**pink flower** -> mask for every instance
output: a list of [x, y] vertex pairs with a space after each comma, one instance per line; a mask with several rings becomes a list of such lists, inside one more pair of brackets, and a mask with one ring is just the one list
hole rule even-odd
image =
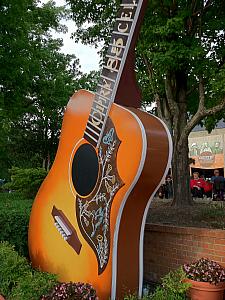
[[185, 272], [187, 276], [187, 278], [198, 281], [209, 282], [215, 284], [225, 281], [225, 269], [216, 262], [210, 260], [206, 258], [202, 258], [197, 261], [193, 263], [183, 265], [183, 269]]

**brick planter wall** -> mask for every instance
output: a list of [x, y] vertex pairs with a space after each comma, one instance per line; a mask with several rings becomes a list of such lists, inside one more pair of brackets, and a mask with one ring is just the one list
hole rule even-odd
[[225, 267], [225, 230], [216, 230], [203, 228], [179, 227], [164, 225], [150, 224], [146, 224], [145, 230], [144, 251], [144, 279], [148, 281], [152, 281], [156, 282], [161, 280], [159, 279], [171, 270], [173, 270], [185, 263], [189, 263], [201, 257], [208, 257], [208, 258], [216, 261]]

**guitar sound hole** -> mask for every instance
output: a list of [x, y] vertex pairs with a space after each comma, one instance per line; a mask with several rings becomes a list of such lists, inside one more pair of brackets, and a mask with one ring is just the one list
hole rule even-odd
[[89, 144], [82, 144], [75, 153], [72, 164], [72, 181], [75, 189], [77, 193], [81, 196], [86, 196], [90, 194], [93, 190], [96, 184], [98, 177], [99, 168], [98, 159], [96, 152], [93, 146]]

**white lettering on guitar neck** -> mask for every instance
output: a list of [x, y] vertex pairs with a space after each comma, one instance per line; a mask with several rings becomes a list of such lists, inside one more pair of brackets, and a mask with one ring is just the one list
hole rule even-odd
[[109, 83], [105, 80], [107, 79], [103, 79], [103, 85], [100, 91], [100, 95], [105, 96], [103, 97], [107, 97], [111, 92], [111, 83]]
[[107, 66], [110, 70], [112, 72], [116, 70], [117, 70], [118, 62], [119, 62], [117, 58], [116, 60], [116, 56], [114, 60], [114, 58], [110, 58], [107, 60], [107, 64], [106, 64]]
[[116, 41], [114, 38], [111, 50], [111, 53], [118, 57], [119, 57], [119, 56], [121, 53], [123, 48], [120, 47], [125, 45], [124, 44], [124, 43], [122, 38], [118, 38]]
[[[96, 104], [95, 109], [99, 112], [103, 113], [104, 112], [104, 108], [105, 107], [101, 106], [102, 101], [99, 101], [100, 105], [98, 104]], [[99, 98], [98, 100], [100, 100]], [[96, 102], [98, 102], [97, 100]]]
[[100, 88], [99, 93], [96, 93], [95, 100], [94, 99], [95, 105], [93, 103], [93, 110], [90, 116], [89, 123], [100, 130], [101, 130], [101, 128], [100, 124], [103, 123], [103, 117], [105, 116], [104, 109], [106, 109], [107, 110], [110, 99], [106, 96], [109, 96], [111, 93], [111, 87], [112, 83], [107, 81], [105, 78], [103, 78], [102, 83], [101, 90]]
[[97, 111], [94, 110], [91, 115], [91, 124], [92, 122], [95, 126], [99, 126], [100, 124], [101, 122], [102, 124], [102, 118], [103, 116], [101, 112]]
[[127, 22], [125, 28], [122, 28], [122, 25], [124, 24], [120, 23], [118, 25], [118, 32], [123, 32], [123, 33], [127, 32], [127, 31], [129, 27], [128, 23]]
[[121, 19], [127, 20], [127, 21], [132, 19], [132, 12], [127, 13], [123, 12], [121, 14]]

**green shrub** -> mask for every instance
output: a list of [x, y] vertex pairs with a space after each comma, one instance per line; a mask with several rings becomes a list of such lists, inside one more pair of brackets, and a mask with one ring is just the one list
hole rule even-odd
[[187, 291], [191, 285], [188, 283], [183, 282], [183, 281], [186, 277], [186, 275], [182, 267], [178, 269], [170, 272], [162, 278], [162, 284], [157, 287], [156, 288], [154, 292], [150, 294], [144, 296], [140, 299], [135, 293], [133, 294], [129, 294], [124, 297], [123, 300], [185, 300], [187, 299], [186, 294]]
[[56, 276], [51, 274], [41, 272], [33, 269], [26, 259], [18, 254], [11, 245], [7, 242], [1, 242], [0, 245], [0, 285], [0, 294], [4, 295], [8, 300], [39, 300], [41, 296], [54, 286], [57, 283]]
[[57, 284], [56, 276], [48, 273], [33, 270], [27, 274], [23, 277], [18, 278], [17, 284], [12, 290], [9, 296], [8, 300], [39, 300], [42, 295], [45, 294]]
[[0, 235], [1, 241], [9, 241], [10, 244], [15, 245], [15, 249], [22, 255], [28, 257], [28, 251], [27, 238], [28, 228], [30, 213], [32, 205], [32, 201], [28, 199], [24, 199], [21, 194], [15, 193], [0, 193]]
[[10, 244], [6, 242], [1, 242], [0, 245], [0, 284], [0, 294], [2, 294], [8, 296], [10, 291], [14, 286], [18, 280], [19, 277], [24, 276], [28, 273], [30, 269], [28, 264], [25, 258], [20, 256], [16, 251], [15, 253], [13, 246], [10, 246]]
[[182, 268], [182, 267], [178, 269], [172, 272], [172, 271], [162, 278], [162, 285], [156, 288], [156, 290], [150, 297], [151, 300], [183, 300], [187, 299], [186, 294], [186, 292], [190, 286], [190, 284], [182, 282], [186, 277], [186, 275]]
[[38, 168], [22, 169], [14, 167], [10, 170], [11, 178], [11, 182], [9, 182], [3, 185], [2, 189], [12, 190], [17, 191], [21, 193], [26, 197], [30, 198], [34, 198], [42, 182], [46, 176], [47, 175], [47, 171], [42, 168]]
[[131, 295], [126, 295], [123, 300], [146, 300], [150, 299], [149, 296], [144, 296], [144, 297], [140, 299], [136, 294], [129, 294]]

